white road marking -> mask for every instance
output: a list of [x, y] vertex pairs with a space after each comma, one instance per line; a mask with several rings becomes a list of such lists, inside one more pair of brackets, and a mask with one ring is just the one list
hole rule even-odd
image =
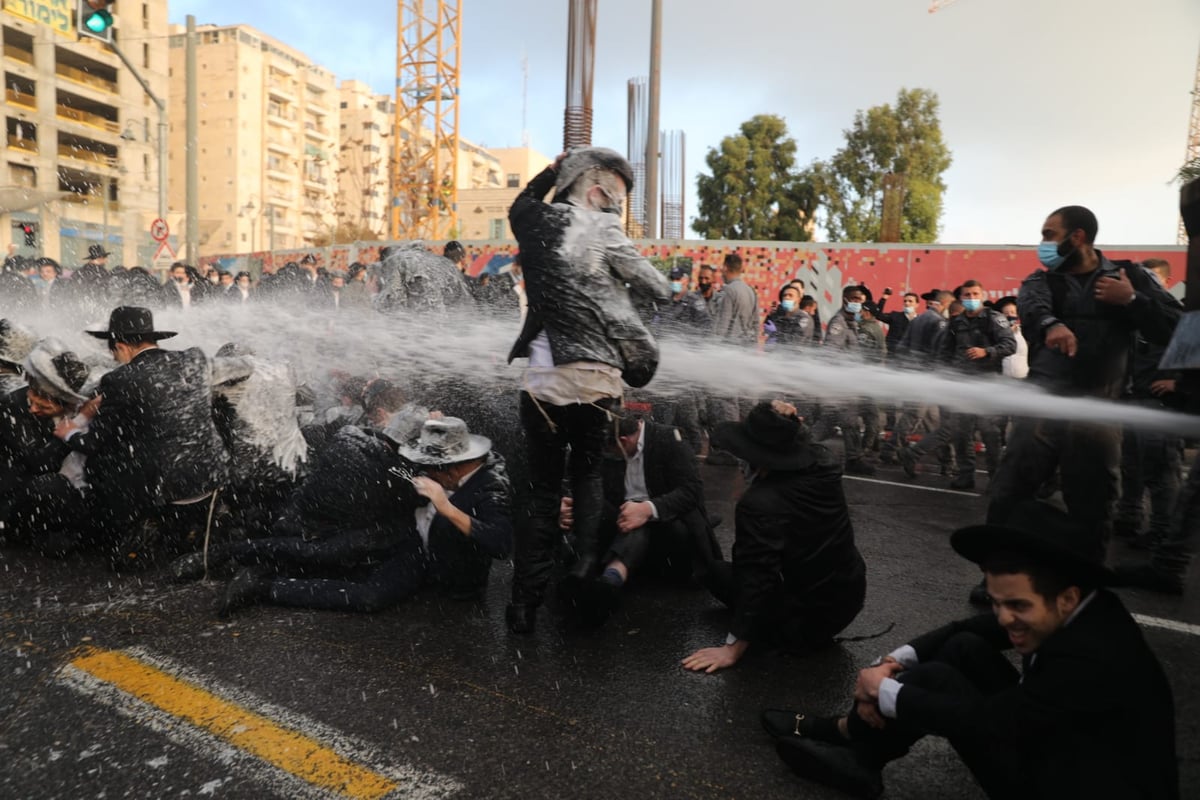
[[963, 491], [923, 486], [915, 484], [898, 482], [866, 477], [849, 475], [843, 475], [845, 479], [898, 487], [969, 497], [981, 497], [979, 493], [968, 491]]
[[1133, 614], [1134, 619], [1140, 624], [1147, 627], [1153, 627], [1196, 636], [1200, 636], [1200, 625], [1190, 624], [1168, 619], [1160, 618], [1139, 614]]

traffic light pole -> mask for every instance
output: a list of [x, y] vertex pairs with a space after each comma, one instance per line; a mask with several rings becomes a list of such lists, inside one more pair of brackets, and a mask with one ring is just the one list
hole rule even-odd
[[110, 45], [118, 57], [141, 86], [158, 110], [158, 165], [159, 169], [158, 190], [158, 218], [166, 220], [167, 215], [168, 160], [167, 156], [168, 136], [167, 107], [165, 101], [154, 93], [147, 81], [130, 61], [114, 40]]

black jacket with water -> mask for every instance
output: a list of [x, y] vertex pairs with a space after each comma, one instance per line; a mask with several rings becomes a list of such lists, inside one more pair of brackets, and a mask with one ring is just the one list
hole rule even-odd
[[[939, 342], [939, 360], [969, 374], [1001, 374], [1003, 359], [1015, 353], [1017, 346], [1015, 336], [1006, 317], [992, 309], [984, 309], [976, 316], [972, 317], [965, 313], [952, 318]], [[972, 360], [965, 354], [970, 348], [983, 348], [987, 353], [987, 358]]]
[[909, 366], [920, 367], [928, 365], [935, 352], [935, 346], [948, 324], [947, 320], [939, 311], [927, 310], [911, 321], [896, 350], [903, 363]]
[[508, 218], [520, 249], [528, 299], [528, 313], [522, 330], [509, 355], [509, 360], [529, 356], [529, 344], [545, 330], [555, 366], [581, 361], [605, 364], [621, 369], [626, 382], [638, 388], [651, 380], [658, 364], [658, 346], [638, 315], [631, 294], [640, 294], [665, 303], [670, 297], [669, 281], [640, 254], [622, 230], [620, 216], [560, 202], [546, 203], [542, 200], [555, 184], [556, 172], [551, 166], [535, 177], [513, 202]]
[[155, 348], [141, 352], [128, 363], [104, 375], [97, 390], [103, 401], [87, 432], [69, 439], [71, 448], [88, 454], [85, 476], [100, 501], [135, 508], [154, 506], [198, 497], [219, 487], [226, 478], [228, 456], [213, 420], [212, 365], [199, 347], [174, 352]]
[[54, 436], [55, 421], [51, 418], [37, 418], [29, 411], [26, 388], [22, 387], [0, 398], [0, 522], [6, 520], [18, 491], [30, 480], [38, 475], [58, 472], [64, 460], [70, 451], [67, 445]]
[[[1029, 344], [1029, 380], [1063, 395], [1086, 395], [1115, 399], [1121, 395], [1127, 379], [1135, 337], [1139, 332], [1150, 344], [1167, 345], [1182, 314], [1182, 305], [1142, 266], [1128, 262], [1114, 263], [1097, 250], [1100, 264], [1093, 272], [1080, 275], [1054, 270], [1040, 270], [1027, 277], [1021, 287], [1018, 298], [1023, 333]], [[1122, 268], [1136, 291], [1135, 299], [1125, 307], [1101, 303], [1095, 299], [1095, 282], [1102, 277], [1119, 279]], [[1074, 333], [1078, 343], [1076, 355], [1072, 357], [1045, 346], [1045, 336], [1048, 330], [1060, 321]]]

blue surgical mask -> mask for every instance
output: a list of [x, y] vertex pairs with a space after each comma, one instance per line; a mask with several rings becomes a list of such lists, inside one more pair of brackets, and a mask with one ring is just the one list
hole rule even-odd
[[862, 303], [858, 302], [847, 302], [845, 305], [845, 311], [858, 315], [862, 310]]
[[786, 299], [781, 301], [780, 305], [783, 310], [787, 312], [791, 312], [795, 310], [796, 306], [796, 301], [790, 299]]
[[683, 285], [681, 281], [672, 281], [670, 285], [671, 287], [671, 291], [675, 294], [680, 294], [683, 290]]
[[1040, 262], [1049, 269], [1055, 269], [1060, 266], [1066, 260], [1064, 256], [1059, 254], [1058, 249], [1058, 242], [1043, 241], [1038, 248], [1038, 257]]
[[862, 320], [862, 313], [860, 312], [855, 312], [853, 316], [854, 316], [854, 320], [857, 322], [861, 322]]
[[967, 312], [976, 312], [982, 309], [983, 305], [983, 301], [980, 299], [963, 299], [962, 301], [964, 308]]

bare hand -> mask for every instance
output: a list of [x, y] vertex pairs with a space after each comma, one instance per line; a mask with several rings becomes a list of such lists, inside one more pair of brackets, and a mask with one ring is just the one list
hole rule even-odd
[[433, 420], [444, 420], [444, 413], [439, 410], [434, 410], [429, 412], [428, 419]]
[[1119, 274], [1119, 278], [1102, 277], [1097, 280], [1095, 286], [1095, 298], [1100, 302], [1113, 305], [1127, 305], [1135, 298], [1136, 292], [1126, 274], [1126, 270], [1122, 268]]
[[891, 677], [904, 670], [904, 666], [888, 656], [880, 666], [866, 668], [861, 670], [857, 679], [854, 692], [854, 698], [857, 702], [874, 704], [878, 698], [879, 687], [883, 680]]
[[617, 522], [618, 530], [624, 535], [645, 526], [652, 518], [653, 514], [650, 503], [646, 501], [639, 502], [625, 502], [621, 507]]
[[1174, 379], [1163, 379], [1152, 382], [1150, 386], [1150, 390], [1153, 395], [1161, 397], [1162, 395], [1173, 393], [1177, 391], [1177, 381]]
[[569, 497], [563, 497], [560, 503], [559, 524], [560, 529], [564, 531], [569, 531], [573, 526], [574, 519], [573, 514], [573, 498]]
[[742, 639], [731, 645], [700, 649], [680, 662], [684, 668], [693, 671], [703, 671], [709, 674], [736, 664], [750, 644]]
[[412, 483], [418, 495], [429, 499], [433, 506], [440, 511], [448, 500], [447, 496], [443, 487], [431, 478], [421, 476], [413, 478]]
[[1065, 324], [1060, 323], [1053, 326], [1045, 333], [1045, 346], [1052, 350], [1057, 350], [1070, 357], [1075, 357], [1078, 345], [1075, 335]]
[[781, 415], [787, 417], [798, 417], [798, 410], [796, 406], [781, 400], [776, 399], [771, 402], [772, 410]]
[[103, 400], [102, 396], [97, 395], [86, 402], [82, 405], [78, 413], [89, 420], [94, 419]]
[[858, 702], [856, 705], [856, 712], [859, 717], [871, 727], [877, 729], [885, 728], [886, 720], [878, 708], [877, 704], [870, 702]]
[[54, 435], [61, 440], [65, 441], [70, 434], [79, 429], [68, 419], [61, 419], [56, 425], [54, 431]]
[[988, 354], [985, 348], [977, 347], [971, 347], [966, 350], [965, 354], [969, 360], [979, 360], [987, 358]]

